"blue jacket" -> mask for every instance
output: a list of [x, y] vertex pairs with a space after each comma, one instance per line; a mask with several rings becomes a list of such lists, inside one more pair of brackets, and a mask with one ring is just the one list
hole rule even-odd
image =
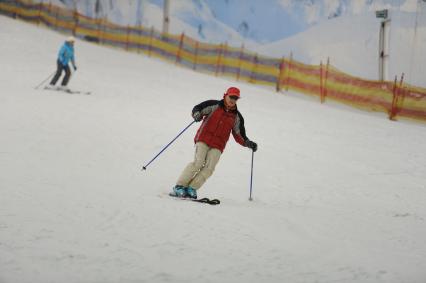
[[72, 63], [74, 67], [75, 66], [74, 53], [74, 49], [73, 45], [67, 42], [65, 42], [62, 46], [59, 52], [58, 59], [63, 66], [67, 66], [70, 60], [71, 60]]

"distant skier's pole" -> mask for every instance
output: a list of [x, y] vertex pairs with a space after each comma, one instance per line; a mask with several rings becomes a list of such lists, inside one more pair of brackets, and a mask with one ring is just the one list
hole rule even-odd
[[144, 165], [142, 168], [142, 170], [146, 170], [149, 165], [164, 151], [182, 134], [193, 124], [197, 121], [194, 120], [180, 132], [177, 136], [162, 149], [152, 160], [147, 163], [149, 164]]
[[37, 89], [42, 85], [53, 76], [56, 72], [55, 70], [54, 72], [45, 79], [38, 85], [34, 88]]
[[252, 151], [251, 167], [251, 171], [250, 186], [250, 191], [249, 200], [251, 201], [253, 200], [252, 195], [252, 191], [253, 175], [253, 171], [254, 155], [254, 151]]

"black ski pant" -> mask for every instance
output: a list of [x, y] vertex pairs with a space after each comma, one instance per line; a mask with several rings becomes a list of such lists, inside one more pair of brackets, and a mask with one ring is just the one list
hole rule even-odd
[[66, 86], [68, 84], [71, 74], [70, 68], [68, 65], [64, 66], [63, 66], [59, 60], [57, 60], [57, 70], [55, 75], [52, 80], [51, 79], [50, 85], [55, 85], [58, 80], [60, 77], [63, 71], [65, 71], [65, 75], [63, 79], [61, 84], [62, 86]]

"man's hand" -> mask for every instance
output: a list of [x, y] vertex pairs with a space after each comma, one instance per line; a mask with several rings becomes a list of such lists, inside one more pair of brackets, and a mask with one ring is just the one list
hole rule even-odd
[[203, 117], [202, 116], [201, 112], [197, 111], [193, 113], [192, 112], [192, 116], [196, 122], [197, 122], [201, 121]]
[[248, 140], [245, 142], [245, 146], [253, 150], [253, 152], [256, 152], [257, 150], [257, 144], [254, 142], [250, 140]]

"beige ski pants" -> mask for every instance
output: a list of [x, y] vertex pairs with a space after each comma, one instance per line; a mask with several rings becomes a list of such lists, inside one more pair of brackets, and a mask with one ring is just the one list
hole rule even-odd
[[189, 163], [181, 174], [176, 184], [187, 187], [189, 186], [197, 190], [202, 186], [209, 177], [213, 174], [215, 167], [219, 160], [221, 155], [221, 151], [215, 148], [211, 148], [203, 142], [197, 142], [196, 145], [195, 157], [193, 162]]

